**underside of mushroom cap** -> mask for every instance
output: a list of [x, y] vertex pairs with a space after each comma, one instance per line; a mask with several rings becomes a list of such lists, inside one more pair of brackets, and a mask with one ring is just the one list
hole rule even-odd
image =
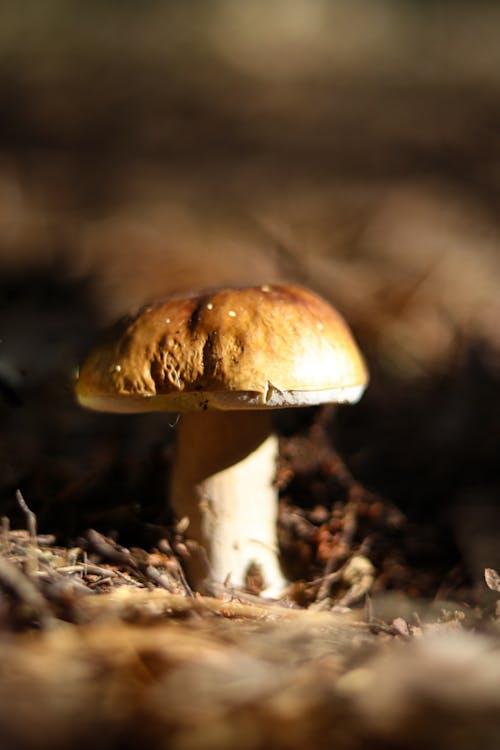
[[81, 404], [91, 409], [114, 412], [170, 411], [191, 411], [211, 409], [259, 409], [309, 405], [327, 402], [352, 402], [360, 399], [368, 379], [366, 367], [347, 325], [330, 304], [309, 290], [293, 285], [265, 285], [256, 287], [226, 289], [170, 298], [144, 308], [119, 322], [89, 356], [81, 368], [76, 386], [77, 396]]

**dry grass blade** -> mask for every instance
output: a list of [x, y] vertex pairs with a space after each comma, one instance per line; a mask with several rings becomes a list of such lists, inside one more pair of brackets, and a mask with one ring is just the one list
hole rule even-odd
[[359, 634], [371, 632], [370, 625], [356, 620], [354, 614], [337, 614], [329, 612], [316, 612], [312, 610], [295, 609], [272, 602], [261, 601], [260, 603], [241, 600], [237, 598], [219, 598], [197, 595], [193, 598], [168, 592], [162, 589], [146, 590], [131, 589], [125, 586], [104, 596], [91, 596], [83, 598], [79, 606], [87, 621], [99, 620], [102, 616], [125, 620], [144, 619], [144, 615], [154, 619], [170, 616], [183, 616], [191, 614], [213, 615], [230, 620], [277, 623], [293, 622], [326, 627], [340, 627], [351, 630]]
[[16, 499], [21, 509], [25, 515], [27, 522], [27, 526], [30, 536], [32, 540], [36, 540], [37, 534], [37, 521], [35, 513], [29, 508], [20, 490], [18, 488], [16, 491]]
[[19, 618], [27, 622], [38, 622], [39, 625], [45, 627], [55, 624], [55, 619], [52, 614], [48, 603], [37, 587], [28, 576], [23, 573], [18, 567], [0, 555], [0, 588], [9, 596], [14, 599], [17, 605], [18, 613]]

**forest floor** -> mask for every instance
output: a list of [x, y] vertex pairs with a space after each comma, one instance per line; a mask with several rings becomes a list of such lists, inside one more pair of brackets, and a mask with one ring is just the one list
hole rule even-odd
[[[496, 4], [439, 4], [420, 13], [409, 3], [387, 16], [363, 3], [331, 25], [329, 4], [309, 2], [305, 22], [318, 44], [266, 10], [266, 48], [253, 21], [222, 2], [207, 3], [214, 13], [182, 11], [174, 4], [114, 4], [111, 17], [104, 6], [75, 4], [76, 21], [54, 0], [44, 27], [36, 13], [21, 18], [7, 2], [0, 31], [0, 387], [0, 750], [125, 750], [149, 745], [164, 750], [297, 750], [308, 747], [344, 750], [497, 749], [500, 745], [500, 505], [500, 309], [499, 126]], [[177, 415], [109, 415], [86, 412], [76, 404], [73, 391], [75, 369], [105, 324], [144, 303], [182, 288], [283, 281], [306, 284], [336, 304], [351, 326], [370, 367], [371, 381], [359, 405], [283, 411], [277, 415], [280, 555], [290, 586], [283, 601], [265, 601], [256, 588], [233, 590], [229, 583], [203, 596], [189, 588], [183, 574], [184, 533], [169, 510], [167, 490]]]

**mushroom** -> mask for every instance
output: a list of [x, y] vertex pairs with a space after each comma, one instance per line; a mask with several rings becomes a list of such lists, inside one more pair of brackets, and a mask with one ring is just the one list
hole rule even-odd
[[201, 588], [208, 582], [230, 580], [234, 586], [245, 586], [251, 565], [260, 572], [266, 593], [275, 595], [287, 585], [278, 560], [277, 525], [278, 501], [274, 479], [279, 445], [272, 426], [271, 410], [335, 402], [357, 402], [367, 385], [367, 369], [344, 319], [323, 299], [303, 287], [282, 284], [216, 290], [171, 297], [147, 307], [119, 322], [82, 365], [76, 385], [77, 398], [83, 406], [100, 411], [125, 413], [154, 411], [181, 412], [171, 476], [170, 501], [177, 518], [189, 518], [188, 537], [198, 543], [187, 566], [188, 579], [193, 587]]

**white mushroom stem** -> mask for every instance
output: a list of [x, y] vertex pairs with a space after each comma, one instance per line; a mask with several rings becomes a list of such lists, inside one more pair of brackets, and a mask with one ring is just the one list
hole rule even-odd
[[277, 523], [278, 506], [277, 491], [274, 483], [278, 453], [278, 441], [272, 430], [270, 412], [249, 410], [245, 411], [211, 411], [182, 414], [178, 428], [176, 455], [173, 463], [170, 493], [172, 507], [178, 518], [189, 517], [187, 537], [199, 543], [204, 551], [202, 555], [193, 551], [187, 572], [192, 586], [199, 589], [206, 579], [222, 583], [228, 578], [233, 586], [244, 586], [249, 567], [252, 563], [258, 565], [263, 578], [266, 593], [278, 595], [286, 585], [278, 560]]

